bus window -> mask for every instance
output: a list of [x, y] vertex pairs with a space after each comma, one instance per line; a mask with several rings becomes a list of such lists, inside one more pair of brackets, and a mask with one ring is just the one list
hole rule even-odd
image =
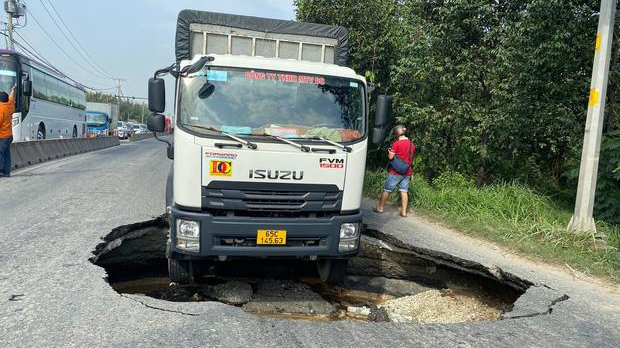
[[13, 61], [8, 59], [2, 58], [0, 61], [0, 92], [10, 93], [11, 89], [16, 85], [17, 78], [16, 69], [16, 63]]
[[34, 98], [39, 99], [45, 99], [46, 91], [46, 87], [45, 82], [42, 75], [38, 70], [34, 69], [33, 70], [32, 76], [33, 90], [33, 94]]

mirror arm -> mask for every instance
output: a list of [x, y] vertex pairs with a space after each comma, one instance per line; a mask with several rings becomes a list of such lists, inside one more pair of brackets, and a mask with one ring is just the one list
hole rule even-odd
[[154, 136], [154, 138], [158, 141], [166, 143], [170, 149], [173, 146], [171, 142], [167, 140], [159, 138], [157, 135], [157, 132], [152, 132]]
[[160, 69], [154, 72], [154, 78], [157, 78], [162, 77], [168, 74], [170, 74], [176, 77], [175, 74], [177, 66], [176, 62], [175, 64], [174, 62], [173, 64], [165, 68]]

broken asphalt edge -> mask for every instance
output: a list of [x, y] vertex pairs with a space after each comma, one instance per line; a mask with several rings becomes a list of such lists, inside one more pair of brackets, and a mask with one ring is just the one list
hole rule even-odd
[[[517, 300], [510, 311], [503, 314], [501, 319], [516, 319], [551, 314], [555, 305], [571, 298], [566, 294], [562, 294], [543, 284], [535, 284], [528, 280], [505, 271], [497, 266], [487, 266], [472, 260], [465, 259], [443, 252], [411, 245], [391, 235], [378, 230], [365, 227], [363, 234], [381, 241], [384, 247], [393, 251], [412, 254], [419, 258], [426, 259], [435, 263], [460, 270], [464, 272], [475, 274], [497, 281], [524, 293]], [[102, 242], [98, 244], [93, 252], [93, 256], [89, 260], [95, 265], [100, 256], [104, 255], [120, 246], [125, 239], [132, 239], [141, 237], [146, 227], [168, 227], [168, 216], [165, 214], [154, 219], [117, 227], [102, 238]], [[135, 294], [131, 295], [125, 294], [120, 296], [135, 301], [148, 308], [177, 313], [183, 315], [197, 316], [205, 313], [207, 308], [196, 311], [184, 304], [154, 299], [144, 295]], [[234, 306], [219, 304], [228, 307], [235, 308], [244, 314], [246, 313]], [[205, 304], [213, 304], [206, 301], [201, 307]], [[187, 303], [194, 306], [198, 303]]]
[[417, 257], [466, 272], [476, 274], [505, 284], [519, 291], [524, 292], [513, 305], [511, 311], [502, 314], [502, 319], [514, 319], [532, 317], [542, 315], [551, 314], [555, 305], [570, 298], [567, 294], [563, 294], [543, 284], [537, 284], [506, 271], [496, 266], [486, 266], [475, 261], [461, 258], [447, 253], [411, 245], [391, 235], [375, 229], [366, 227], [363, 234], [383, 242], [385, 247], [398, 252], [413, 254]]

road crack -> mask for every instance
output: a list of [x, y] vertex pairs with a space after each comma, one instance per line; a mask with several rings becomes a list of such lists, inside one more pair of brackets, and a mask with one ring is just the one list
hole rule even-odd
[[198, 316], [201, 314], [183, 312], [183, 311], [172, 310], [158, 307], [150, 305], [144, 302], [137, 299], [126, 296], [122, 294], [121, 293], [121, 297], [134, 301], [148, 308], [157, 310], [165, 312], [175, 313], [183, 315], [192, 316]]
[[563, 294], [563, 295], [551, 301], [549, 305], [547, 306], [547, 310], [542, 312], [537, 312], [524, 315], [515, 316], [506, 318], [504, 319], [514, 319], [527, 318], [539, 316], [544, 315], [548, 315], [552, 313], [553, 312], [553, 308], [556, 304], [567, 300], [571, 298], [567, 294]]

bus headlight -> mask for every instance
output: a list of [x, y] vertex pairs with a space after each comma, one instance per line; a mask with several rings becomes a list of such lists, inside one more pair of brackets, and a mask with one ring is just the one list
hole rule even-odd
[[200, 223], [197, 221], [180, 219], [176, 219], [176, 247], [179, 249], [190, 252], [200, 252]]

